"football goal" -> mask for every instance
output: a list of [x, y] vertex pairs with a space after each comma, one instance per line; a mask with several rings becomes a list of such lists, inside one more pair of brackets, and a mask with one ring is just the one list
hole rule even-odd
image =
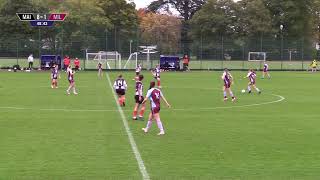
[[248, 57], [248, 61], [266, 61], [266, 52], [249, 52]]
[[109, 69], [121, 69], [121, 54], [116, 51], [112, 51], [108, 52], [104, 51], [100, 51], [97, 53], [86, 53], [86, 59], [88, 63], [91, 63], [98, 64], [98, 62], [103, 63], [101, 64], [106, 64], [106, 67]]

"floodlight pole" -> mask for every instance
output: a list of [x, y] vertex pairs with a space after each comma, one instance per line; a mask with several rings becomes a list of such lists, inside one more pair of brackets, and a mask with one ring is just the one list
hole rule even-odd
[[280, 27], [281, 33], [281, 60], [283, 60], [283, 26], [281, 23]]
[[132, 46], [133, 40], [130, 40], [130, 54], [132, 54]]

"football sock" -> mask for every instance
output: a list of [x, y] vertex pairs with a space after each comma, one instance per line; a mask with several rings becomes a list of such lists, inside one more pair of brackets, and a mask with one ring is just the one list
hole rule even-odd
[[145, 110], [145, 106], [143, 106], [140, 111], [140, 114], [138, 114], [142, 117], [143, 117]]
[[230, 91], [230, 95], [233, 99], [234, 97], [234, 95], [232, 91]]
[[160, 81], [157, 81], [158, 88], [161, 84]]
[[248, 87], [248, 91], [250, 92], [251, 91], [251, 87], [249, 85]]
[[159, 120], [161, 119], [157, 120], [157, 125], [160, 131], [163, 131], [164, 130], [163, 127], [161, 120]]
[[223, 91], [223, 94], [226, 99], [227, 95], [226, 91]]
[[257, 92], [260, 92], [259, 88], [255, 88]]
[[136, 117], [137, 115], [137, 110], [134, 110], [133, 115], [133, 117]]
[[146, 128], [148, 131], [150, 129], [152, 124], [152, 120], [148, 120]]

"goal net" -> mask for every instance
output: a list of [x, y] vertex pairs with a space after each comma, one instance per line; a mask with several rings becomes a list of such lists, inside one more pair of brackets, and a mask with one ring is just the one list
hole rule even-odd
[[98, 64], [99, 62], [106, 65], [106, 68], [111, 69], [121, 69], [121, 54], [116, 51], [108, 52], [102, 51], [97, 52], [99, 53], [86, 53], [86, 59], [88, 64]]
[[248, 57], [248, 61], [266, 61], [266, 52], [249, 52]]

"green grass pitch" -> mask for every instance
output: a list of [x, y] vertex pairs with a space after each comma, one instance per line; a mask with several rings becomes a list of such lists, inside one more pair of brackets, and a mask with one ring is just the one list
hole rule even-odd
[[[247, 80], [243, 79], [247, 72], [232, 72], [235, 79], [233, 90], [238, 99], [235, 103], [222, 101], [222, 91], [221, 72], [191, 72], [185, 73], [165, 72], [161, 74], [164, 95], [172, 105], [171, 109], [162, 106], [161, 117], [167, 134], [161, 137], [157, 136], [158, 131], [155, 122], [149, 134], [142, 133], [141, 128], [145, 126], [146, 121], [132, 121], [131, 118], [134, 102], [133, 96], [134, 92], [133, 72], [123, 73], [129, 85], [127, 96], [127, 105], [123, 109], [137, 146], [151, 179], [304, 179], [318, 179], [320, 175], [320, 147], [319, 138], [320, 132], [318, 91], [320, 87], [318, 82], [320, 75], [303, 72], [271, 72], [272, 80], [257, 78], [257, 85], [262, 91], [262, 95], [239, 92], [247, 86]], [[87, 179], [142, 179], [137, 162], [133, 153], [110, 87], [104, 74], [103, 79], [98, 79], [96, 72], [80, 72], [75, 75], [75, 80], [78, 87], [79, 95], [66, 95], [67, 82], [66, 75], [62, 73], [58, 89], [50, 89], [49, 72], [9, 72], [1, 71], [0, 76], [0, 179], [66, 179], [70, 180]], [[152, 77], [150, 72], [143, 72], [146, 78], [144, 82], [145, 92]], [[110, 79], [115, 80], [117, 73], [109, 72]], [[146, 115], [150, 112], [148, 103]]]

